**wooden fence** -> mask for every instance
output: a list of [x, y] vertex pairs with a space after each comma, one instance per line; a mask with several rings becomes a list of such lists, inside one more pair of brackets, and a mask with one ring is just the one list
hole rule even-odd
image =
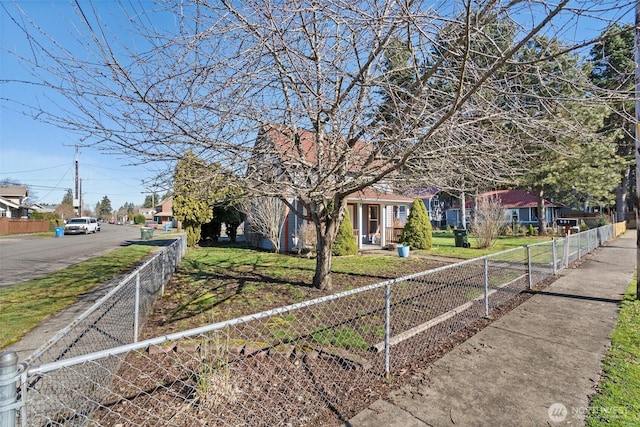
[[17, 234], [26, 234], [31, 233], [46, 232], [50, 231], [50, 220], [42, 220], [22, 219], [16, 218], [0, 217], [0, 235]]

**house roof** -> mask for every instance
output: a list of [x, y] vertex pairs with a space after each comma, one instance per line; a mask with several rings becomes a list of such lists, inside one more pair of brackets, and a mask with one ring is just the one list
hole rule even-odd
[[[510, 190], [499, 190], [487, 192], [480, 194], [479, 197], [498, 197], [500, 200], [504, 208], [526, 208], [537, 207], [538, 199], [537, 201], [537, 196], [524, 190], [518, 189], [512, 189]], [[557, 207], [557, 205], [545, 199], [544, 202], [545, 207]], [[473, 200], [467, 199], [465, 203], [465, 207], [471, 207]]]
[[[261, 131], [259, 137], [266, 138], [277, 150], [281, 161], [284, 162], [298, 163], [302, 160], [310, 164], [315, 164], [318, 159], [318, 146], [315, 132], [300, 128], [296, 129], [295, 133], [289, 128], [285, 126], [273, 125], [265, 125]], [[374, 145], [361, 140], [355, 141], [351, 147], [347, 147], [347, 143], [342, 136], [338, 136], [331, 134], [327, 134], [325, 138], [326, 143], [324, 148], [323, 159], [326, 163], [331, 164], [339, 160], [346, 150], [349, 152], [348, 157], [350, 163], [360, 164], [369, 158], [374, 149]]]
[[8, 207], [16, 209], [20, 208], [21, 207], [17, 204], [5, 198], [0, 196], [0, 204], [4, 205]]
[[164, 205], [173, 201], [173, 195], [170, 195], [165, 198], [161, 200], [156, 204], [158, 205]]
[[363, 202], [367, 201], [372, 202], [381, 202], [396, 203], [409, 204], [413, 202], [413, 198], [397, 194], [389, 193], [380, 191], [372, 188], [368, 188], [352, 194], [347, 198], [347, 202]]
[[[299, 128], [294, 131], [286, 126], [276, 125], [264, 125], [260, 132], [256, 146], [256, 154], [262, 154], [269, 158], [277, 157], [278, 162], [294, 165], [302, 163], [313, 168], [318, 163], [319, 147], [315, 132]], [[327, 134], [324, 139], [322, 161], [323, 165], [329, 170], [338, 166], [346, 166], [351, 171], [360, 173], [363, 167], [374, 169], [384, 165], [381, 159], [373, 157], [375, 145], [364, 140], [352, 141], [349, 145], [341, 135]], [[352, 202], [396, 203], [409, 204], [413, 202], [414, 198], [401, 195], [388, 190], [386, 191], [370, 187], [349, 195], [347, 201]]]
[[29, 193], [28, 191], [28, 187], [24, 186], [18, 186], [12, 185], [14, 186], [0, 186], [0, 197], [21, 197], [23, 198], [28, 197]]
[[432, 187], [428, 188], [423, 188], [415, 189], [412, 193], [417, 197], [425, 199], [430, 199], [436, 196], [440, 191], [437, 187]]

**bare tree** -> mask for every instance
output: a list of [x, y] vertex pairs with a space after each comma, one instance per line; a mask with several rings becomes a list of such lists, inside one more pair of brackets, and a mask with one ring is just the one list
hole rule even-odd
[[[602, 16], [618, 20], [632, 14], [634, 2], [581, 1], [540, 2], [367, 0], [360, 2], [337, 0], [304, 1], [176, 1], [161, 2], [143, 11], [129, 3], [71, 2], [77, 16], [68, 26], [77, 36], [75, 43], [68, 43], [47, 32], [46, 23], [31, 21], [28, 14], [3, 2], [1, 6], [28, 38], [30, 50], [20, 58], [34, 78], [26, 84], [36, 84], [55, 94], [56, 104], [28, 104], [37, 117], [84, 134], [86, 142], [144, 161], [175, 160], [188, 150], [242, 176], [245, 189], [254, 194], [285, 199], [290, 209], [315, 224], [318, 244], [314, 285], [322, 289], [331, 289], [331, 247], [344, 214], [348, 196], [372, 185], [425, 185], [461, 191], [510, 179], [514, 171], [526, 168], [523, 146], [532, 144], [559, 150], [552, 140], [539, 138], [541, 127], [548, 132], [583, 132], [568, 114], [552, 124], [530, 113], [518, 77], [527, 72], [543, 82], [563, 75], [541, 75], [536, 64], [553, 60], [553, 55], [542, 52], [519, 68], [516, 53], [539, 33], [565, 38], [568, 50], [583, 48], [594, 42], [589, 36], [575, 37], [581, 24], [608, 26]], [[285, 163], [282, 146], [258, 137], [259, 132], [277, 126], [288, 142]], [[562, 101], [564, 94], [554, 94], [538, 101], [538, 109]], [[409, 53], [389, 64], [389, 52], [398, 49], [399, 40]], [[598, 92], [589, 89], [589, 102], [597, 102]]]
[[255, 234], [257, 239], [266, 238], [271, 244], [274, 252], [279, 253], [281, 249], [281, 239], [285, 218], [288, 212], [287, 206], [279, 199], [275, 197], [263, 196], [248, 198], [241, 203], [239, 207], [242, 212], [246, 215], [245, 221], [247, 226], [251, 233]]
[[472, 223], [472, 232], [477, 238], [479, 248], [490, 248], [500, 234], [505, 225], [506, 219], [504, 207], [498, 197], [485, 196], [477, 198]]

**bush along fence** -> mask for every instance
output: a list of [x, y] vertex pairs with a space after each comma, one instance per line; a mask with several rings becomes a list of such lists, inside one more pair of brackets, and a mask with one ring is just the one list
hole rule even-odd
[[506, 251], [300, 303], [139, 342], [136, 332], [160, 287], [164, 277], [160, 261], [146, 273], [133, 273], [121, 291], [113, 292], [95, 310], [58, 335], [58, 342], [36, 352], [26, 363], [18, 363], [15, 353], [7, 352], [0, 357], [0, 426], [161, 425], [303, 425], [335, 424], [354, 415], [377, 388], [466, 327], [490, 315], [492, 311], [576, 261], [615, 236], [615, 225], [593, 229], [561, 239]]

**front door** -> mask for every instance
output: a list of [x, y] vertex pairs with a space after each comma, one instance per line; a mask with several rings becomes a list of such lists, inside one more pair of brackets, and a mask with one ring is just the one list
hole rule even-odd
[[379, 242], [380, 237], [379, 210], [379, 205], [367, 205], [367, 235], [369, 239], [369, 243], [375, 243]]

